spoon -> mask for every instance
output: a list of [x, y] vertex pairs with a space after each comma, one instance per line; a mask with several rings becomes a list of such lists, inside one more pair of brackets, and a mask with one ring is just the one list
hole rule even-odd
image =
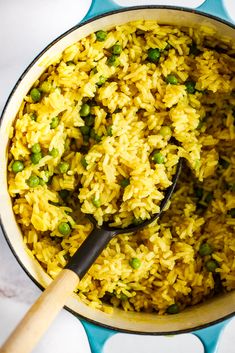
[[65, 304], [66, 300], [73, 292], [80, 281], [112, 238], [119, 234], [128, 233], [133, 233], [142, 229], [150, 224], [160, 216], [171, 197], [177, 183], [182, 167], [182, 158], [180, 158], [174, 175], [172, 179], [172, 183], [165, 191], [165, 195], [160, 205], [160, 210], [149, 219], [135, 226], [131, 225], [125, 228], [112, 228], [106, 222], [99, 228], [95, 219], [91, 215], [87, 216], [94, 226], [93, 230], [84, 241], [75, 253], [71, 258], [66, 266], [44, 291], [32, 306], [18, 325], [0, 349], [0, 353], [28, 353], [32, 350], [58, 313]]

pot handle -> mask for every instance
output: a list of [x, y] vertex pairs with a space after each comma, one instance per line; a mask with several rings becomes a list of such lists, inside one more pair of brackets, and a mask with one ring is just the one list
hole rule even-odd
[[193, 334], [197, 336], [202, 342], [204, 346], [205, 352], [206, 353], [216, 353], [217, 351], [219, 340], [222, 333], [224, 329], [230, 320], [229, 319], [219, 323], [200, 330], [194, 331]]
[[105, 328], [94, 325], [85, 321], [81, 320], [81, 322], [83, 325], [87, 335], [91, 350], [91, 353], [102, 353], [103, 351], [103, 347], [107, 339], [117, 333], [115, 331]]
[[[90, 18], [103, 14], [107, 12], [124, 8], [115, 2], [115, 0], [93, 0], [91, 4], [90, 8], [87, 14], [83, 20], [81, 21], [83, 22], [90, 19]], [[205, 0], [197, 9], [197, 10], [211, 14], [226, 20], [231, 21], [228, 14], [223, 5], [223, 0], [216, 0], [218, 1], [210, 0]], [[148, 4], [148, 0], [146, 0], [146, 5]], [[130, 2], [129, 6], [132, 6]], [[161, 2], [164, 3], [164, 1]]]
[[219, 0], [215, 1], [213, 0], [205, 0], [203, 4], [197, 8], [197, 10], [219, 17], [223, 19], [231, 22], [231, 19], [230, 19], [228, 14], [224, 7], [223, 2], [223, 0]]
[[113, 1], [111, 0], [93, 0], [92, 2], [89, 10], [85, 17], [83, 18], [82, 22], [84, 22], [96, 16], [101, 15], [107, 12], [116, 10], [124, 8]]
[[[219, 340], [222, 332], [230, 320], [227, 320], [212, 326], [199, 330], [191, 332], [200, 339], [204, 346], [205, 353], [216, 353], [217, 351]], [[85, 321], [81, 321], [85, 329], [89, 342], [92, 353], [102, 353], [104, 344], [105, 344], [106, 340], [112, 336], [117, 333], [112, 330], [94, 325]]]

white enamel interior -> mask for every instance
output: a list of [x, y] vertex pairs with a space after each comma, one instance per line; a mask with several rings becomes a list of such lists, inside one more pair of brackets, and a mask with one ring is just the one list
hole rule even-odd
[[[23, 99], [36, 79], [41, 75], [53, 57], [55, 57], [65, 48], [80, 39], [101, 28], [107, 28], [130, 21], [142, 19], [154, 19], [163, 24], [168, 24], [190, 26], [209, 25], [217, 29], [219, 35], [223, 35], [235, 39], [235, 30], [227, 25], [194, 13], [180, 11], [169, 9], [154, 9], [141, 9], [129, 11], [108, 15], [86, 24], [64, 36], [47, 50], [26, 73], [16, 88], [9, 101], [2, 118], [0, 134], [0, 183], [1, 187], [0, 196], [0, 214], [3, 227], [11, 245], [13, 251], [15, 252], [21, 263], [32, 277], [43, 286], [49, 285], [51, 279], [44, 272], [36, 261], [30, 257], [23, 242], [21, 233], [16, 223], [12, 209], [11, 200], [7, 191], [6, 169], [7, 163], [7, 150], [8, 144], [9, 128], [12, 124]], [[186, 310], [180, 314], [168, 316], [161, 316], [141, 313], [129, 313], [116, 309], [112, 315], [91, 308], [78, 301], [76, 295], [68, 299], [67, 306], [75, 312], [89, 319], [97, 322], [117, 329], [148, 333], [169, 332], [184, 330], [189, 330], [202, 325], [206, 325], [230, 314], [235, 311], [235, 291], [222, 296], [218, 297]]]

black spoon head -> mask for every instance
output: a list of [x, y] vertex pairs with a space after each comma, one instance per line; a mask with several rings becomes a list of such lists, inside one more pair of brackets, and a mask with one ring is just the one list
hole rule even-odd
[[75, 272], [81, 280], [83, 277], [102, 251], [113, 237], [119, 234], [126, 233], [133, 233], [147, 226], [160, 216], [173, 193], [181, 171], [182, 164], [182, 160], [180, 159], [176, 169], [176, 172], [173, 177], [171, 186], [167, 188], [165, 192], [165, 196], [160, 205], [160, 211], [151, 218], [137, 225], [132, 224], [125, 228], [118, 228], [110, 227], [109, 224], [105, 223], [100, 227], [98, 227], [97, 223], [93, 216], [87, 215], [88, 219], [92, 222], [94, 226], [93, 230], [84, 241], [72, 257], [66, 266], [66, 268], [71, 270]]
[[94, 217], [88, 214], [87, 215], [88, 218], [95, 227], [98, 228], [108, 231], [113, 232], [113, 236], [124, 233], [133, 233], [139, 230], [144, 228], [150, 224], [160, 216], [164, 210], [165, 207], [172, 195], [176, 186], [182, 167], [182, 158], [180, 158], [177, 165], [176, 171], [174, 175], [172, 180], [172, 184], [165, 190], [165, 196], [161, 202], [160, 207], [160, 211], [152, 216], [151, 218], [144, 221], [137, 225], [130, 224], [128, 227], [124, 228], [116, 228], [109, 226], [108, 222], [103, 223], [102, 226], [98, 226], [96, 221]]

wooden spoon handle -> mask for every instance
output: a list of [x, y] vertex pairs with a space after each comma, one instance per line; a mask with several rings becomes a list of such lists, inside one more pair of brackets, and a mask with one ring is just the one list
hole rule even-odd
[[77, 274], [69, 269], [64, 269], [40, 296], [32, 306], [18, 325], [0, 349], [0, 353], [30, 353], [41, 337], [45, 332], [61, 309], [65, 304], [66, 300], [72, 293], [79, 281]]

